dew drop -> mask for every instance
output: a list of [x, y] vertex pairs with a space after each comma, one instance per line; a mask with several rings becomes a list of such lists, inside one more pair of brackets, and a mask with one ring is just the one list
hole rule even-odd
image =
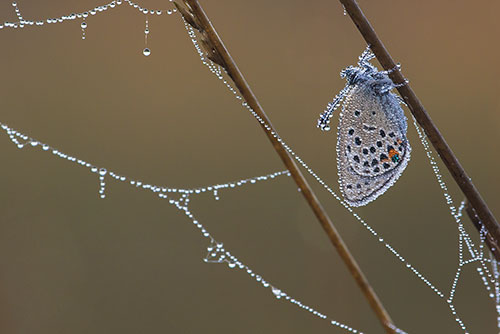
[[148, 56], [152, 53], [151, 52], [149, 48], [145, 48], [143, 51], [144, 56]]
[[87, 23], [86, 22], [82, 22], [81, 24], [81, 28], [84, 29], [88, 28], [87, 27]]

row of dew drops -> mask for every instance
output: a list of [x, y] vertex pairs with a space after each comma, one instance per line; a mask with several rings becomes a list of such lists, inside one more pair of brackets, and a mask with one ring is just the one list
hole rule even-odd
[[[311, 307], [292, 297], [280, 289], [266, 281], [262, 276], [255, 273], [224, 248], [223, 244], [216, 241], [195, 217], [189, 208], [190, 195], [212, 192], [216, 200], [219, 200], [219, 190], [236, 188], [246, 184], [253, 184], [260, 181], [271, 180], [283, 175], [290, 176], [289, 170], [282, 171], [247, 179], [243, 179], [233, 182], [190, 189], [156, 186], [122, 176], [105, 168], [100, 168], [83, 160], [64, 153], [46, 144], [40, 142], [0, 122], [1, 129], [5, 131], [13, 143], [20, 149], [27, 147], [39, 147], [44, 151], [50, 152], [55, 156], [88, 168], [93, 173], [97, 173], [99, 178], [99, 198], [105, 198], [106, 183], [105, 179], [107, 175], [121, 182], [128, 181], [130, 185], [157, 193], [158, 197], [168, 199], [168, 203], [173, 205], [184, 213], [200, 231], [203, 236], [210, 239], [210, 243], [207, 249], [208, 253], [203, 260], [208, 263], [227, 263], [228, 268], [235, 268], [242, 269], [264, 287], [271, 289], [273, 295], [278, 299], [283, 299], [323, 319], [328, 317]], [[82, 39], [86, 39], [87, 18], [113, 8], [126, 2], [131, 6], [138, 9], [142, 14], [151, 15], [172, 14], [177, 11], [175, 7], [169, 10], [148, 10], [129, 0], [117, 0], [105, 5], [99, 6], [84, 12], [65, 15], [60, 17], [34, 21], [24, 19], [15, 1], [12, 3], [19, 21], [0, 24], [0, 28], [24, 28], [28, 26], [42, 26], [46, 23], [48, 24], [61, 23], [69, 20], [82, 19], [80, 26], [82, 30]], [[330, 320], [331, 324], [356, 334], [362, 334], [362, 332], [335, 320]], [[149, 22], [146, 18], [145, 35], [145, 42], [146, 46], [143, 51], [143, 56], [149, 56], [152, 52], [147, 46], [147, 41], [149, 33]], [[178, 197], [174, 198], [168, 193], [177, 193]], [[398, 333], [405, 333], [398, 329]]]
[[[15, 29], [28, 27], [31, 26], [42, 26], [46, 24], [62, 23], [66, 21], [70, 21], [78, 19], [83, 20], [80, 24], [82, 35], [82, 39], [86, 40], [86, 33], [88, 26], [86, 18], [107, 11], [108, 9], [112, 9], [125, 3], [136, 9], [141, 13], [147, 16], [150, 15], [156, 15], [158, 16], [164, 14], [170, 15], [178, 11], [176, 8], [168, 9], [150, 9], [141, 7], [140, 5], [129, 0], [116, 0], [106, 4], [97, 6], [87, 11], [65, 15], [58, 17], [50, 18], [39, 20], [28, 20], [23, 17], [19, 8], [17, 2], [12, 2], [18, 21], [0, 23], [0, 29], [7, 28], [11, 28]], [[151, 52], [150, 48], [147, 46], [148, 36], [150, 32], [148, 19], [146, 19], [146, 26], [144, 31], [145, 35], [145, 47], [142, 51], [144, 56], [149, 56]], [[173, 0], [169, 0], [171, 3]]]
[[[459, 261], [458, 268], [446, 301], [454, 318], [464, 333], [468, 334], [467, 328], [459, 316], [453, 303], [456, 288], [462, 267], [467, 264], [479, 262], [480, 266], [477, 270], [491, 298], [495, 300], [498, 317], [498, 325], [500, 329], [500, 275], [490, 274], [498, 272], [498, 264], [493, 260], [484, 257], [484, 253], [476, 248], [461, 221], [463, 204], [457, 210], [445, 184], [426, 137], [414, 118], [414, 124], [429, 161], [453, 218], [459, 231], [459, 239], [464, 241], [473, 258], [468, 261]], [[277, 139], [296, 161], [346, 209], [381, 243], [403, 264], [439, 297], [443, 299], [447, 296], [434, 285], [386, 241], [363, 219], [328, 186], [283, 140], [248, 104], [224, 76], [225, 70], [207, 59], [198, 43], [195, 31], [186, 21], [185, 26], [189, 36], [203, 64], [208, 67], [209, 71], [215, 75], [233, 95], [236, 99], [241, 101], [242, 106], [246, 108], [259, 123]], [[459, 244], [459, 258], [463, 259], [463, 246]], [[493, 283], [495, 293], [491, 293], [492, 289], [488, 283]], [[484, 239], [481, 239], [480, 249], [484, 248]], [[486, 266], [487, 262], [492, 266], [491, 270]], [[404, 333], [400, 328], [397, 333]]]
[[[90, 169], [91, 173], [97, 173], [99, 180], [99, 198], [105, 198], [106, 183], [105, 179], [108, 175], [116, 180], [124, 182], [128, 181], [130, 185], [156, 193], [159, 198], [168, 199], [168, 203], [173, 205], [184, 213], [200, 231], [203, 236], [210, 239], [210, 243], [207, 249], [207, 254], [203, 261], [210, 263], [226, 263], [229, 268], [237, 268], [243, 270], [251, 277], [265, 288], [269, 288], [276, 299], [285, 300], [322, 319], [328, 319], [331, 324], [354, 334], [361, 334], [363, 333], [343, 323], [333, 320], [322, 313], [294, 298], [266, 280], [240, 261], [225, 248], [222, 243], [215, 240], [189, 209], [190, 195], [212, 192], [216, 200], [219, 200], [219, 190], [235, 188], [247, 184], [253, 184], [260, 181], [271, 180], [283, 175], [290, 176], [289, 171], [282, 171], [247, 179], [243, 179], [232, 182], [191, 189], [166, 187], [153, 185], [129, 178], [96, 166], [83, 160], [64, 153], [46, 144], [40, 142], [0, 122], [1, 129], [5, 131], [13, 143], [20, 149], [27, 147], [39, 147], [44, 151], [50, 152], [55, 156], [77, 164]], [[129, 0], [117, 0], [105, 5], [99, 6], [87, 11], [44, 20], [32, 21], [23, 18], [16, 2], [12, 3], [19, 21], [0, 24], [0, 29], [6, 27], [15, 29], [30, 26], [42, 26], [46, 23], [51, 24], [64, 22], [68, 20], [82, 19], [80, 26], [82, 30], [82, 39], [86, 39], [87, 19], [90, 15], [95, 15], [120, 5], [124, 2], [137, 9], [144, 15], [159, 15], [163, 13], [170, 14], [177, 12], [175, 8], [168, 10], [151, 10], [143, 8]], [[149, 33], [149, 22], [146, 17], [145, 37], [146, 48], [142, 51], [145, 56], [149, 56], [151, 52], [147, 45], [147, 41]], [[210, 69], [221, 78], [223, 70], [219, 67]], [[406, 334], [401, 330], [396, 328], [397, 333]], [[232, 89], [228, 82], [224, 80], [225, 84]], [[172, 197], [174, 193], [178, 197]], [[197, 42], [193, 38], [193, 43]], [[236, 97], [241, 100], [240, 96]]]
[[[270, 289], [275, 298], [285, 300], [322, 319], [328, 319], [326, 315], [294, 298], [276, 286], [271, 284], [260, 275], [255, 272], [227, 250], [222, 243], [216, 240], [199, 221], [189, 207], [190, 196], [213, 191], [214, 198], [219, 201], [219, 189], [233, 189], [248, 184], [254, 184], [262, 181], [273, 180], [281, 176], [290, 176], [290, 172], [286, 170], [231, 182], [195, 188], [174, 188], [149, 184], [123, 176], [75, 157], [62, 152], [29, 136], [11, 128], [7, 124], [0, 123], [0, 128], [5, 131], [12, 142], [20, 149], [27, 147], [40, 147], [42, 151], [51, 152], [53, 156], [64, 159], [90, 169], [91, 173], [97, 173], [99, 178], [99, 192], [100, 198], [105, 198], [105, 178], [107, 174], [117, 181], [128, 182], [132, 186], [156, 193], [158, 197], [165, 199], [184, 214], [199, 230], [203, 237], [210, 239], [207, 248], [207, 253], [203, 260], [207, 263], [226, 263], [228, 267], [232, 269], [236, 268], [242, 270], [263, 287]], [[354, 334], [363, 334], [363, 333], [343, 323], [330, 319], [330, 323]], [[397, 333], [406, 334], [402, 330]], [[177, 193], [177, 197], [172, 196]]]
[[[121, 176], [113, 172], [109, 172], [104, 168], [99, 168], [80, 159], [70, 156], [26, 136], [2, 124], [2, 129], [6, 131], [12, 141], [21, 149], [26, 145], [39, 146], [45, 151], [51, 151], [55, 155], [91, 169], [91, 171], [99, 174], [99, 193], [101, 198], [105, 198], [105, 178], [107, 174], [116, 180], [123, 181], [129, 180], [130, 184], [157, 193], [160, 198], [168, 198], [167, 193], [178, 193], [182, 196], [177, 199], [169, 198], [169, 203], [184, 211], [189, 218], [198, 226], [205, 237], [210, 237], [211, 241], [205, 262], [227, 262], [230, 268], [236, 267], [247, 270], [248, 274], [268, 288], [269, 284], [244, 265], [223, 248], [222, 244], [215, 241], [201, 224], [196, 220], [188, 209], [189, 195], [212, 191], [216, 199], [218, 199], [218, 190], [222, 188], [232, 188], [243, 185], [248, 182], [253, 183], [282, 175], [289, 175], [287, 171], [280, 172], [236, 182], [193, 189], [181, 189], [155, 186]], [[497, 264], [491, 259], [485, 259], [483, 250], [484, 239], [480, 245], [481, 251], [477, 250], [465, 230], [460, 220], [462, 205], [458, 211], [452, 204], [452, 200], [446, 189], [437, 165], [430, 156], [431, 152], [425, 137], [419, 134], [439, 183], [443, 190], [452, 215], [455, 219], [459, 228], [460, 237], [459, 252], [460, 261], [447, 302], [461, 328], [467, 333], [465, 326], [457, 314], [452, 302], [460, 274], [463, 265], [479, 261], [481, 265], [477, 270], [482, 279], [487, 290], [496, 292], [489, 295], [496, 299], [499, 315], [498, 322], [500, 328], [500, 299]], [[7, 27], [16, 29], [34, 25], [41, 26], [47, 23], [61, 23], [67, 20], [81, 19], [82, 39], [84, 39], [87, 26], [86, 18], [116, 7], [124, 2], [137, 9], [143, 14], [150, 15], [173, 14], [177, 9], [165, 10], [152, 10], [144, 8], [129, 0], [117, 0], [84, 12], [44, 20], [32, 21], [23, 18], [16, 2], [12, 3], [19, 21], [0, 24], [0, 29]], [[374, 236], [379, 236], [366, 222], [349, 207], [344, 204], [342, 200], [318, 175], [279, 138], [277, 134], [273, 133], [284, 145], [287, 150], [327, 191], [344, 205], [359, 222]], [[195, 33], [188, 28], [188, 32], [203, 62], [230, 90], [238, 100], [243, 100], [222, 75], [223, 69], [206, 60], [197, 44]], [[444, 294], [434, 286], [410, 264], [391, 246], [385, 242], [383, 238], [378, 237], [379, 241], [409, 269], [438, 295], [443, 298]], [[272, 287], [273, 294], [278, 298], [282, 297], [320, 317], [326, 319], [324, 315], [290, 297], [277, 288]], [[462, 261], [462, 242], [465, 242], [470, 253], [474, 254], [473, 258], [467, 261]], [[147, 40], [149, 33], [149, 22], [146, 18], [144, 55], [149, 56], [151, 52], [147, 45]], [[354, 333], [359, 333], [357, 330], [332, 320], [332, 324]], [[247, 108], [260, 123], [265, 122], [243, 101], [243, 106]], [[493, 273], [485, 266], [488, 262], [492, 264]], [[495, 289], [490, 289], [489, 282], [493, 283]], [[265, 124], [267, 131], [273, 130]], [[19, 139], [25, 141], [23, 144]], [[415, 124], [418, 132], [418, 125]], [[404, 332], [398, 329], [400, 333]]]

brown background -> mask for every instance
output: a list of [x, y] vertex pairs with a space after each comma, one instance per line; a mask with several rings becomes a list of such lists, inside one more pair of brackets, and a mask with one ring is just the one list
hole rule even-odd
[[[98, 176], [39, 150], [18, 150], [2, 132], [0, 143], [2, 155], [0, 186], [0, 333], [345, 333], [288, 303], [277, 300], [242, 272], [228, 270], [226, 266], [202, 263], [207, 243], [181, 213], [153, 195], [109, 180], [106, 200], [98, 199]], [[191, 187], [235, 180], [284, 169], [256, 122], [200, 63], [178, 15], [150, 17], [150, 57], [143, 57], [145, 16], [123, 4], [117, 9], [88, 18], [87, 40], [81, 41], [80, 21], [0, 31], [0, 103], [3, 122], [73, 155], [122, 174], [156, 184]], [[495, 214], [500, 214], [498, 195], [500, 122], [498, 47], [500, 2], [486, 1], [361, 1], [361, 5], [395, 59], [403, 64], [403, 71]], [[320, 175], [337, 189], [334, 149], [335, 133], [322, 133], [314, 127], [319, 113], [343, 84], [337, 72], [355, 61], [366, 45], [337, 1], [203, 1], [203, 5], [280, 134]], [[235, 255], [282, 290], [336, 319], [368, 333], [381, 333], [381, 328], [290, 178], [285, 178], [232, 191], [222, 191], [218, 203], [209, 194], [193, 199], [191, 205], [201, 222]], [[449, 291], [457, 262], [457, 232], [412, 125], [408, 134], [414, 149], [412, 161], [398, 183], [374, 203], [358, 210], [361, 215], [442, 291]], [[446, 305], [403, 266], [323, 190], [312, 181], [324, 205], [397, 324], [411, 333], [461, 333]], [[458, 288], [456, 304], [471, 333], [497, 333], [495, 311], [473, 266], [466, 267]], [[102, 3], [96, 0], [19, 0], [25, 19], [53, 17], [86, 10]], [[8, 0], [0, 3], [0, 21], [15, 21], [15, 14]], [[170, 8], [168, 1], [141, 1], [147, 8]], [[462, 198], [455, 186], [450, 186], [458, 201]]]

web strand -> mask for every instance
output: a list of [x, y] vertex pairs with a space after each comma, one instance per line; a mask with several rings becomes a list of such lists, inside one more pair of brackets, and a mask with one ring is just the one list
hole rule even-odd
[[151, 184], [125, 176], [67, 154], [47, 144], [41, 142], [0, 122], [0, 129], [4, 131], [19, 150], [27, 147], [38, 148], [57, 157], [84, 167], [97, 174], [99, 182], [99, 198], [105, 198], [105, 177], [108, 175], [116, 181], [124, 182], [137, 189], [147, 190], [166, 200], [186, 216], [205, 238], [209, 239], [209, 243], [204, 261], [208, 263], [224, 263], [231, 269], [236, 268], [242, 270], [264, 288], [270, 289], [275, 298], [285, 300], [323, 320], [327, 320], [332, 324], [354, 334], [361, 334], [363, 333], [345, 324], [329, 318], [324, 314], [298, 300], [276, 286], [270, 283], [242, 262], [225, 248], [222, 242], [218, 242], [208, 231], [205, 226], [201, 224], [189, 207], [191, 197], [212, 192], [215, 200], [219, 200], [220, 190], [229, 191], [243, 186], [265, 181], [270, 181], [282, 176], [291, 176], [288, 170], [280, 171], [260, 176], [242, 179], [231, 182], [193, 188], [176, 188]]
[[[445, 300], [460, 329], [465, 333], [469, 333], [453, 302], [464, 266], [471, 264], [476, 267], [476, 271], [489, 296], [495, 303], [497, 315], [497, 324], [500, 329], [500, 271], [497, 262], [485, 247], [486, 232], [483, 227], [480, 233], [480, 240], [477, 246], [466, 230], [462, 220], [464, 201], [456, 208], [425, 135], [414, 119], [414, 125], [437, 181], [458, 231], [458, 265], [451, 282], [451, 286], [448, 292], [443, 292], [411, 264], [373, 228], [363, 219], [327, 184], [269, 127], [263, 119], [258, 116], [233, 87], [227, 79], [225, 70], [206, 58], [198, 43], [195, 31], [185, 22], [187, 32], [202, 62], [225, 86], [242, 105], [249, 112], [275, 137], [301, 166], [365, 228], [383, 247], [439, 297]], [[219, 200], [220, 194], [233, 189], [263, 181], [270, 181], [283, 176], [291, 176], [287, 170], [231, 182], [193, 188], [177, 188], [150, 184], [139, 180], [130, 178], [62, 152], [11, 128], [5, 124], [0, 123], [1, 128], [18, 148], [32, 147], [50, 153], [54, 156], [84, 167], [98, 175], [98, 192], [101, 199], [106, 197], [107, 179], [128, 183], [131, 187], [151, 192], [185, 214], [185, 215], [208, 241], [207, 253], [203, 260], [208, 263], [226, 264], [228, 268], [234, 268], [242, 270], [263, 287], [269, 289], [275, 298], [289, 302], [323, 320], [327, 321], [332, 325], [353, 333], [363, 333], [356, 329], [333, 319], [307, 305], [270, 283], [226, 249], [223, 243], [217, 241], [199, 221], [188, 206], [193, 197], [206, 193], [212, 193], [215, 199]], [[87, 26], [87, 18], [102, 13], [126, 3], [144, 15], [158, 15], [175, 13], [177, 9], [147, 9], [129, 0], [118, 0], [78, 13], [74, 13], [53, 18], [34, 20], [25, 20], [16, 2], [12, 3], [17, 21], [0, 24], [0, 28], [24, 28], [30, 26], [40, 26], [74, 20], [81, 19], [82, 38], [85, 39]], [[149, 32], [148, 20], [146, 17], [145, 43]], [[393, 329], [398, 333], [407, 333], [397, 327]]]
[[[445, 294], [433, 284], [410, 263], [392, 246], [388, 243], [363, 219], [326, 183], [304, 162], [278, 134], [274, 132], [271, 128], [243, 99], [224, 76], [225, 71], [208, 59], [207, 59], [198, 43], [194, 29], [187, 22], [183, 21], [189, 36], [202, 62], [226, 87], [241, 103], [264, 128], [280, 142], [289, 154], [353, 216], [359, 222], [393, 255], [408, 269], [423, 282], [438, 296], [444, 300]], [[490, 291], [491, 289], [488, 282], [493, 281], [493, 276], [486, 265], [487, 260], [482, 255], [476, 248], [461, 221], [462, 211], [464, 207], [464, 203], [457, 209], [453, 204], [453, 200], [444, 181], [427, 140], [414, 119], [414, 124], [434, 173], [437, 181], [442, 190], [447, 205], [449, 206], [450, 212], [458, 227], [460, 240], [462, 240], [459, 244], [459, 264], [452, 285], [447, 302], [451, 312], [459, 326], [465, 334], [469, 333], [463, 321], [459, 316], [453, 303], [453, 299], [463, 266], [470, 263], [480, 262], [480, 266], [477, 271], [482, 278], [486, 290]], [[473, 258], [471, 261], [463, 261], [463, 250], [462, 241], [465, 243]], [[497, 312], [500, 315], [500, 307], [497, 306]], [[500, 316], [497, 320], [500, 327]], [[490, 297], [495, 297], [491, 293]]]

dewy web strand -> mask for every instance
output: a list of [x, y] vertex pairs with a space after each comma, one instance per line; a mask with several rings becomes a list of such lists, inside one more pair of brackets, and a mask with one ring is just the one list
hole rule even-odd
[[[103, 5], [97, 6], [91, 9], [77, 13], [73, 13], [51, 18], [30, 20], [23, 18], [17, 2], [13, 2], [12, 4], [18, 20], [13, 22], [6, 21], [2, 24], [0, 24], [0, 29], [5, 28], [11, 28], [15, 29], [28, 27], [31, 26], [41, 26], [48, 24], [60, 23], [77, 19], [84, 19], [90, 16], [96, 15], [106, 11], [109, 9], [113, 9], [125, 3], [129, 4], [133, 8], [137, 9], [141, 13], [145, 15], [158, 15], [167, 14], [169, 15], [174, 13], [178, 10], [176, 8], [168, 9], [151, 9], [145, 8], [136, 3], [135, 3], [130, 0], [115, 0]], [[82, 26], [85, 30], [86, 26]], [[172, 3], [172, 0], [168, 1]]]
[[[107, 11], [116, 8], [125, 3], [147, 17], [150, 15], [153, 16], [158, 16], [164, 14], [170, 15], [178, 11], [174, 6], [172, 9], [150, 9], [143, 7], [136, 3], [130, 0], [115, 0], [106, 4], [100, 5], [82, 12], [68, 14], [56, 17], [41, 19], [29, 20], [24, 18], [22, 15], [17, 2], [12, 3], [15, 13], [17, 17], [17, 21], [0, 23], [0, 29], [6, 28], [19, 29], [33, 26], [38, 27], [48, 24], [62, 23], [66, 21], [70, 21], [78, 19], [82, 20], [80, 24], [82, 35], [82, 39], [85, 40], [87, 36], [88, 21], [86, 20], [90, 17]], [[145, 40], [146, 45], [142, 52], [144, 56], [148, 56], [151, 54], [151, 50], [147, 45], [147, 35], [149, 34], [148, 21], [146, 17]], [[169, 0], [171, 3], [173, 0]]]
[[[449, 308], [457, 323], [464, 332], [468, 334], [467, 328], [459, 316], [453, 303], [453, 299], [460, 275], [463, 266], [470, 263], [479, 262], [481, 266], [477, 270], [482, 279], [486, 289], [491, 292], [490, 282], [494, 284], [496, 294], [490, 294], [491, 298], [497, 297], [495, 300], [500, 300], [500, 296], [498, 293], [500, 289], [498, 277], [491, 274], [486, 264], [490, 260], [484, 258], [483, 253], [477, 250], [461, 221], [462, 211], [464, 207], [464, 202], [458, 209], [453, 206], [453, 200], [443, 179], [425, 136], [419, 128], [418, 124], [414, 120], [414, 124], [421, 141], [436, 177], [438, 183], [443, 192], [447, 204], [459, 230], [459, 238], [461, 241], [459, 245], [459, 259], [463, 258], [463, 251], [462, 240], [467, 246], [467, 248], [474, 258], [470, 261], [466, 262], [460, 260], [447, 301]], [[203, 52], [198, 43], [194, 29], [186, 22], [184, 22], [186, 29], [201, 60], [218, 79], [220, 79], [229, 90], [239, 100], [243, 100], [242, 104], [260, 124], [276, 138], [293, 158], [346, 209], [381, 243], [402, 263], [440, 297], [445, 299], [445, 294], [436, 287], [387, 242], [364, 220], [323, 181], [270, 127], [243, 99], [227, 80], [223, 76], [220, 66], [216, 65], [205, 57]], [[500, 329], [500, 304], [496, 302], [497, 306], [496, 308], [499, 316], [497, 320]], [[484, 239], [479, 247], [483, 249]], [[497, 272], [496, 263], [492, 264]]]
[[[218, 197], [218, 191], [222, 189], [231, 189], [248, 184], [254, 184], [260, 181], [272, 180], [280, 176], [291, 176], [288, 170], [273, 173], [226, 183], [194, 188], [175, 188], [150, 184], [121, 175], [62, 152], [25, 134], [11, 128], [5, 124], [0, 123], [1, 130], [5, 131], [13, 143], [20, 149], [27, 147], [39, 148], [43, 151], [51, 153], [55, 156], [87, 168], [93, 173], [98, 173], [100, 186], [99, 193], [101, 198], [105, 197], [104, 193], [105, 187], [104, 176], [109, 175], [115, 180], [128, 183], [136, 188], [148, 190], [154, 193], [159, 197], [163, 199], [168, 199], [168, 203], [171, 204], [186, 215], [193, 224], [197, 227], [204, 237], [209, 239], [209, 244], [204, 261], [208, 263], [226, 263], [229, 268], [237, 268], [242, 270], [262, 286], [270, 289], [272, 293], [276, 298], [285, 300], [305, 310], [322, 319], [327, 320], [332, 324], [354, 334], [361, 334], [363, 333], [343, 323], [330, 319], [322, 313], [294, 298], [276, 286], [271, 284], [260, 275], [256, 273], [248, 266], [244, 264], [224, 247], [223, 243], [217, 241], [199, 221], [194, 214], [189, 208], [190, 196], [201, 194], [207, 192], [213, 192], [216, 200]], [[174, 194], [179, 196], [174, 198]]]
[[[283, 139], [278, 136], [264, 121], [261, 117], [257, 115], [247, 103], [243, 101], [242, 104], [257, 120], [260, 123], [273, 135], [302, 167], [320, 184], [337, 200], [341, 203], [341, 205], [353, 215], [373, 236], [377, 237], [379, 242], [383, 243], [386, 248], [402, 262], [413, 272], [440, 297], [444, 297], [443, 293], [433, 285], [409, 263], [393, 247], [386, 243], [382, 237], [346, 203], [334, 192], [332, 188], [317, 175], [286, 143]], [[189, 24], [185, 23], [189, 35], [202, 61], [209, 69], [213, 73], [214, 73], [235, 96], [239, 100], [244, 100], [243, 99], [224, 77], [222, 74], [215, 69], [220, 66], [212, 64], [210, 60], [206, 59], [199, 45], [198, 44], [194, 30]]]
[[[213, 193], [215, 199], [218, 200], [220, 190], [228, 190], [248, 184], [274, 179], [279, 176], [290, 175], [288, 171], [282, 171], [252, 178], [238, 180], [238, 181], [195, 188], [176, 188], [153, 185], [129, 178], [69, 155], [0, 123], [1, 128], [18, 148], [31, 147], [38, 147], [58, 157], [85, 167], [98, 174], [100, 198], [105, 198], [107, 177], [123, 182], [128, 182], [132, 187], [151, 191], [184, 213], [205, 238], [209, 238], [209, 244], [204, 261], [210, 263], [226, 263], [229, 268], [237, 268], [245, 271], [248, 275], [265, 288], [269, 288], [276, 298], [287, 301], [340, 328], [352, 333], [362, 333], [356, 329], [334, 320], [297, 300], [265, 280], [228, 251], [221, 242], [217, 242], [189, 209], [189, 203], [192, 197], [206, 192]], [[458, 228], [458, 266], [452, 281], [450, 290], [446, 299], [452, 314], [464, 333], [468, 333], [465, 325], [458, 315], [453, 302], [457, 287], [464, 265], [478, 263], [477, 271], [489, 295], [495, 302], [498, 315], [497, 322], [500, 329], [500, 271], [494, 258], [486, 258], [484, 243], [486, 231], [482, 231], [479, 246], [475, 245], [461, 220], [464, 203], [456, 209], [425, 136], [414, 120], [415, 126], [444, 197]], [[251, 108], [225, 78], [225, 70], [206, 58], [198, 44], [194, 30], [185, 23], [189, 35], [201, 60], [217, 78], [221, 80], [229, 90], [242, 104], [284, 147], [304, 169], [338, 201], [392, 254], [435, 293], [438, 297], [445, 298], [445, 294], [438, 289], [389, 244], [330, 188], [255, 112]], [[77, 13], [41, 20], [26, 20], [22, 15], [16, 2], [12, 3], [18, 21], [0, 24], [0, 28], [22, 28], [30, 26], [42, 26], [46, 24], [61, 23], [68, 20], [81, 19], [82, 38], [86, 39], [87, 17], [115, 8], [123, 3], [127, 3], [144, 15], [152, 15], [171, 14], [176, 12], [176, 8], [165, 10], [147, 9], [129, 0], [116, 0], [81, 13]], [[465, 249], [471, 257], [465, 259]], [[397, 333], [406, 333], [400, 329], [395, 328]], [[145, 35], [149, 34], [149, 29], [146, 25]]]

